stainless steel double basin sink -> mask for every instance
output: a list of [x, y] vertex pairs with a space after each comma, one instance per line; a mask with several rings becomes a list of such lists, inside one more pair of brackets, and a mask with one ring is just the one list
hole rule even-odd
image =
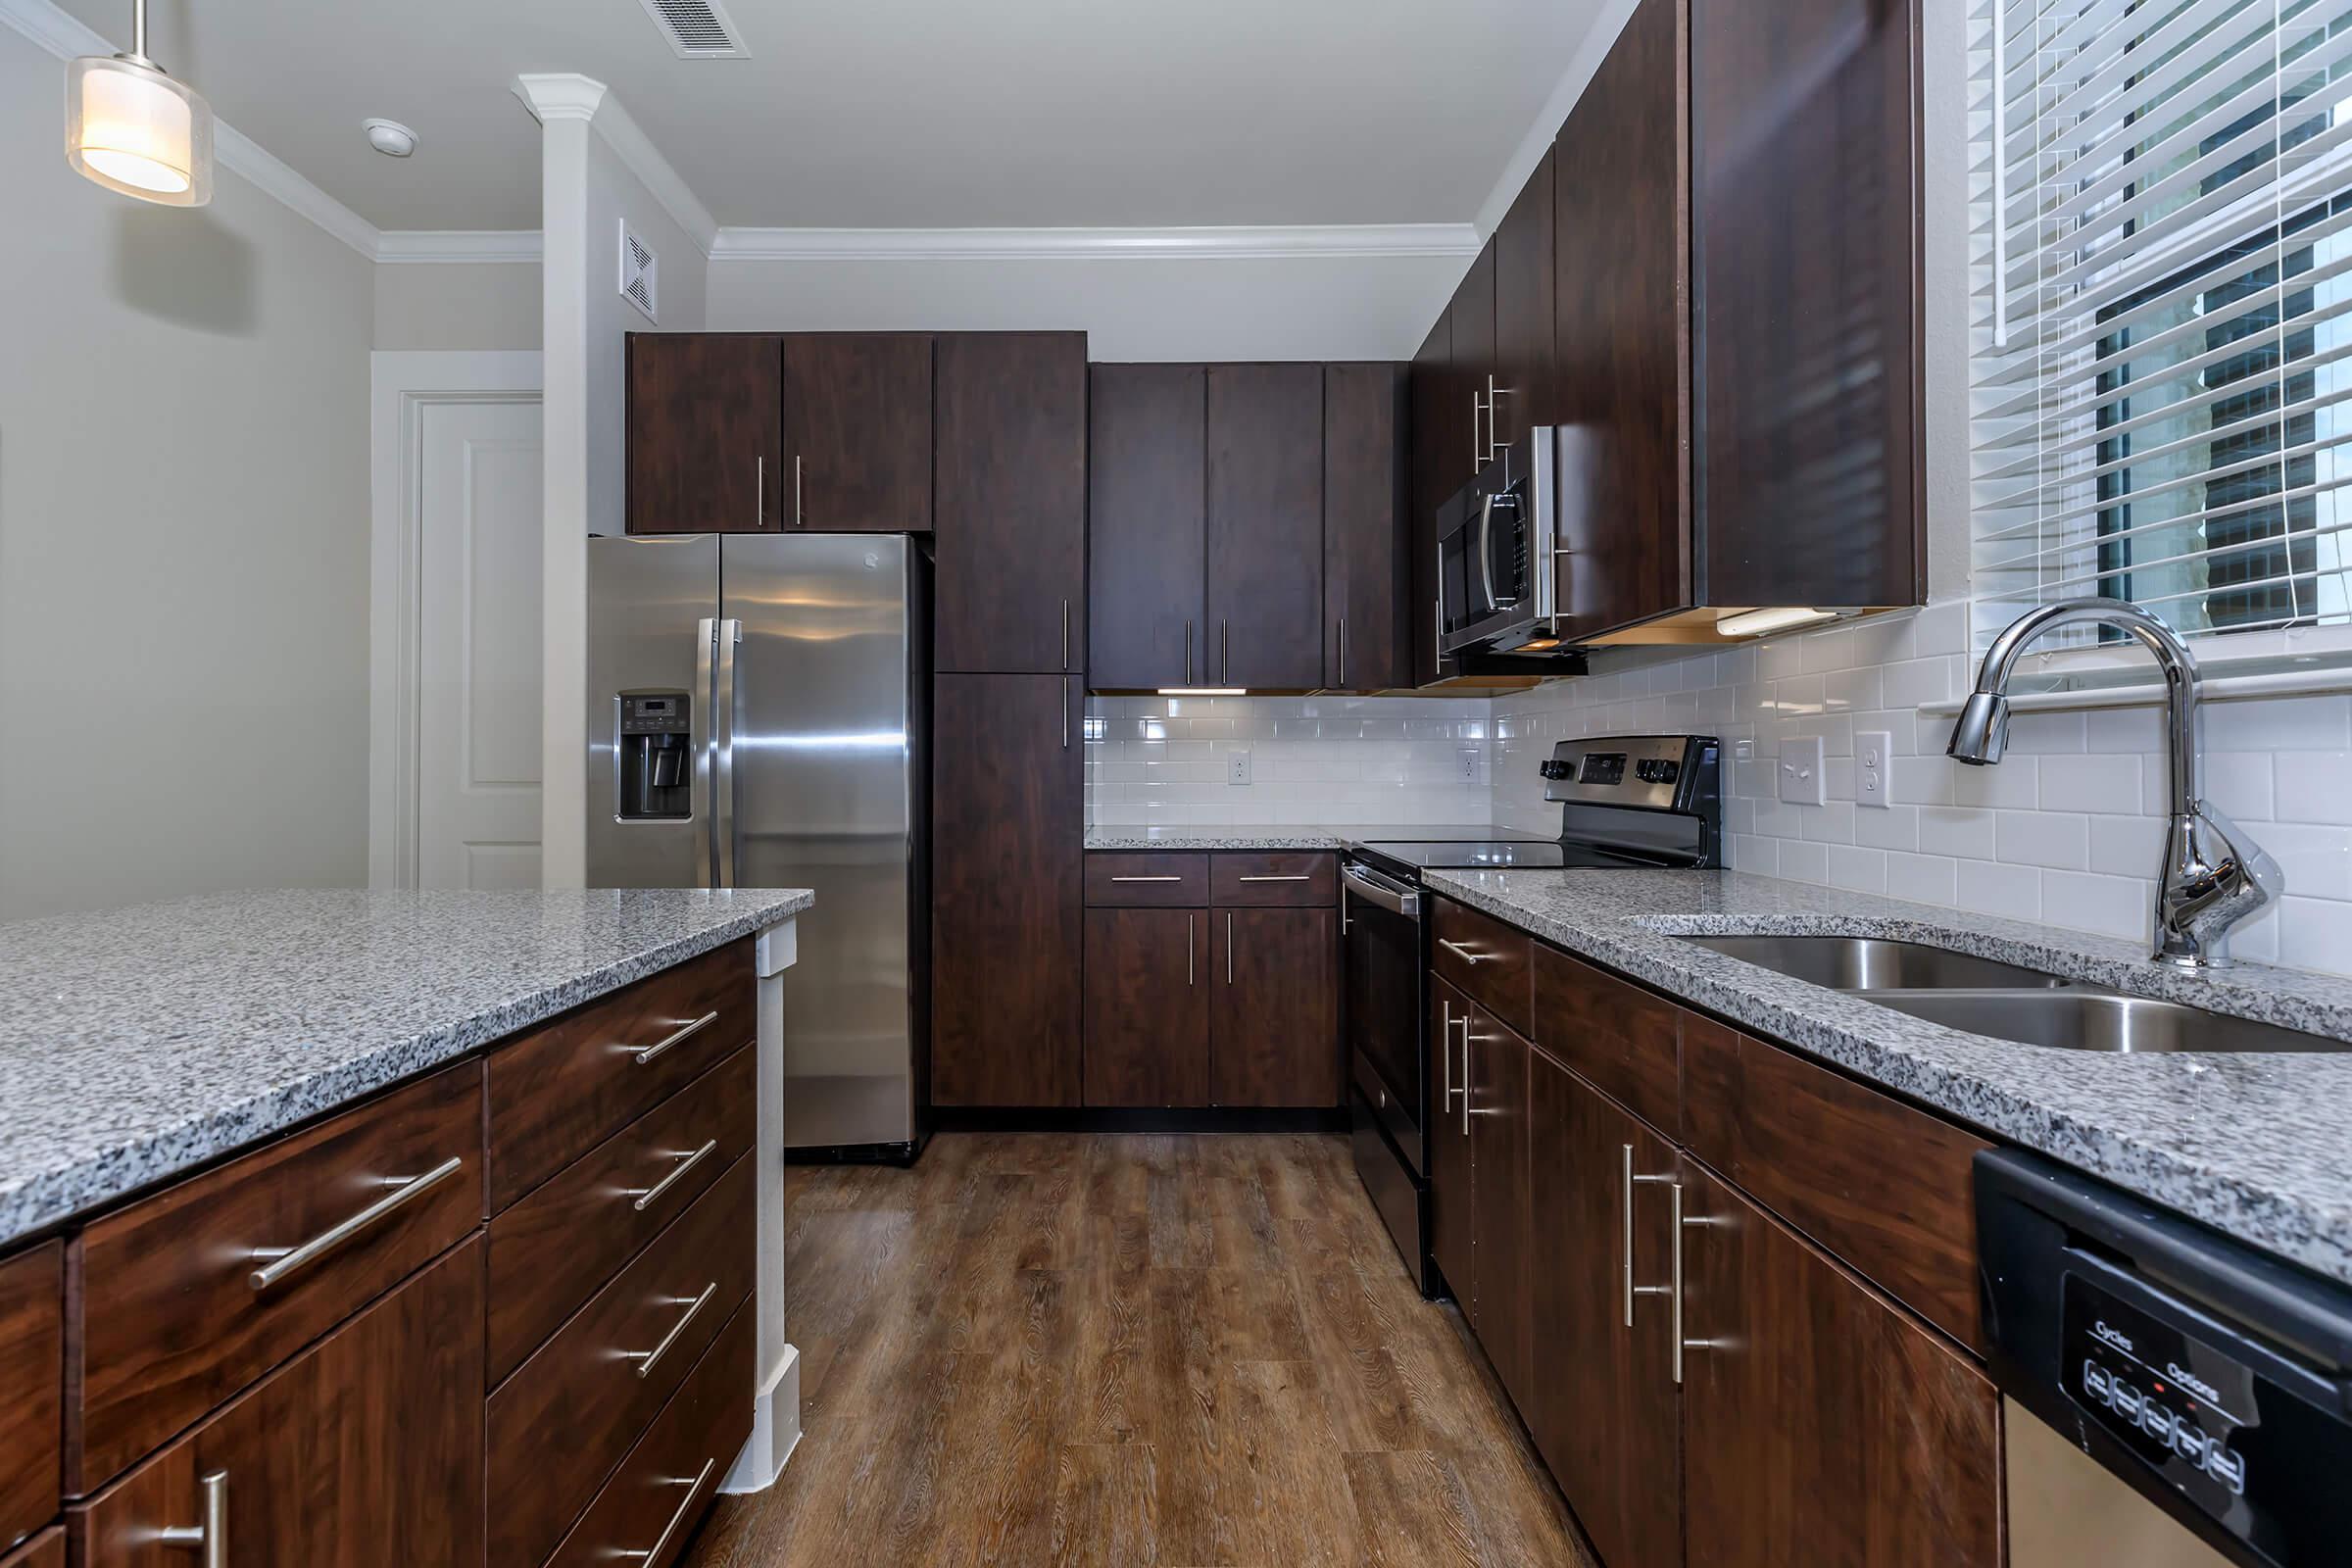
[[1799, 936], [1700, 936], [1684, 941], [1808, 983], [1854, 994], [1869, 1002], [1963, 1031], [2046, 1048], [2126, 1054], [2345, 1052], [2351, 1044], [2173, 1003], [2132, 996], [2064, 977], [1921, 944], [1861, 938]]

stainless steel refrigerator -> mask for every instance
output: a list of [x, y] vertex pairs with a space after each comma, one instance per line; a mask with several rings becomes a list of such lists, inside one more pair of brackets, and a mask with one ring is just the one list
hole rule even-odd
[[800, 949], [784, 992], [785, 1145], [805, 1156], [912, 1158], [921, 1144], [927, 890], [928, 575], [925, 560], [906, 535], [798, 534], [595, 538], [589, 542], [588, 882], [601, 887], [812, 887], [817, 904], [798, 924]]

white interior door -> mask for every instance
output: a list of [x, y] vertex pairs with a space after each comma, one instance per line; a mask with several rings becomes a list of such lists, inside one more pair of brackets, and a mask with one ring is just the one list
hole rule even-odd
[[417, 883], [426, 888], [536, 888], [540, 881], [542, 655], [542, 427], [536, 402], [432, 402], [421, 406], [418, 429], [419, 616], [417, 731]]

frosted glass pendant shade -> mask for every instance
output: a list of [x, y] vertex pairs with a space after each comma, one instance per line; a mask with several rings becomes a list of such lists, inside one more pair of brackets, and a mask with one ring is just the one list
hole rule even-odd
[[98, 184], [126, 195], [166, 205], [202, 206], [211, 199], [213, 180], [213, 117], [205, 99], [151, 65], [126, 56], [77, 58], [69, 66], [67, 99], [67, 153], [72, 167]]

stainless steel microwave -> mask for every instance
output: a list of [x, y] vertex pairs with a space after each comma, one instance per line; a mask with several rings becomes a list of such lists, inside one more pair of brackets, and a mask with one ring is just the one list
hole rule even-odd
[[1546, 651], [1529, 645], [1549, 643], [1555, 637], [1555, 430], [1538, 426], [1492, 461], [1472, 482], [1440, 509], [1438, 530], [1441, 651], [1446, 657], [1473, 651], [1500, 654]]

